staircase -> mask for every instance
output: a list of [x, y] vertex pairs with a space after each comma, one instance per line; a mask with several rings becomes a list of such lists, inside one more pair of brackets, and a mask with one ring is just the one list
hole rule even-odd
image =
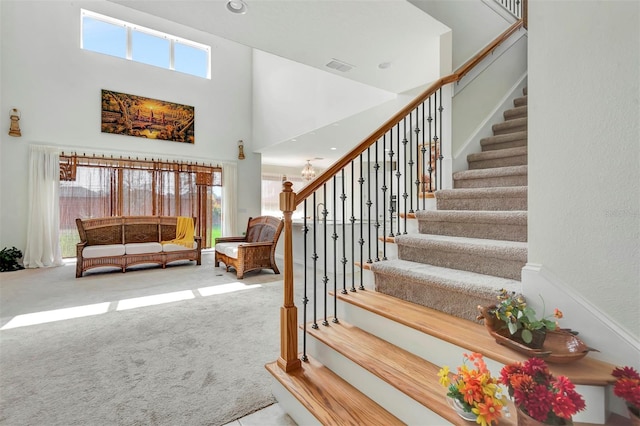
[[[416, 212], [419, 233], [395, 236], [398, 259], [375, 262], [369, 266], [374, 274], [376, 291], [360, 290], [335, 294], [338, 300], [336, 317], [314, 327], [306, 326], [306, 359], [299, 368], [287, 373], [275, 362], [265, 366], [275, 378], [273, 392], [283, 409], [300, 425], [322, 424], [327, 425], [440, 425], [444, 424], [467, 425], [445, 402], [446, 389], [438, 383], [437, 371], [445, 364], [453, 368], [461, 363], [463, 352], [478, 352], [483, 354], [492, 373], [498, 374], [504, 364], [526, 360], [525, 356], [499, 345], [476, 320], [477, 304], [493, 304], [500, 288], [520, 290], [520, 271], [527, 261], [527, 141], [526, 92], [514, 101], [514, 108], [504, 112], [505, 122], [494, 125], [494, 136], [481, 140], [482, 152], [468, 156], [469, 170], [454, 174], [454, 189], [436, 191], [437, 210]], [[619, 416], [609, 416], [607, 405], [607, 386], [611, 383], [613, 366], [588, 357], [570, 364], [549, 364], [553, 374], [569, 376], [587, 403], [587, 410], [573, 417], [576, 424], [626, 424]], [[515, 408], [510, 406], [511, 416], [502, 418], [501, 425], [516, 425]]]
[[419, 223], [419, 233], [395, 236], [399, 259], [374, 263], [371, 268], [375, 276], [375, 289], [380, 292], [469, 320], [474, 320], [478, 314], [477, 305], [488, 305], [495, 303], [498, 290], [521, 291], [520, 274], [527, 260], [527, 93], [525, 89], [522, 96], [514, 100], [514, 108], [504, 112], [504, 122], [493, 125], [494, 136], [481, 140], [482, 152], [468, 156], [469, 169], [453, 174], [454, 189], [435, 191], [437, 211], [422, 210], [414, 214]]

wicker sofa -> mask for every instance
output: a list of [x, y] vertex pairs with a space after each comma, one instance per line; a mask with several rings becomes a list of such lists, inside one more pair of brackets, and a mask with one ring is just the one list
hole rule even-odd
[[249, 219], [245, 235], [241, 237], [220, 237], [215, 239], [215, 267], [219, 266], [220, 262], [224, 263], [228, 272], [231, 266], [236, 270], [236, 277], [241, 280], [246, 272], [261, 269], [272, 269], [276, 275], [280, 273], [275, 261], [275, 255], [276, 245], [284, 225], [282, 220], [272, 216], [261, 216]]
[[151, 263], [159, 264], [164, 268], [168, 263], [179, 260], [185, 260], [196, 261], [197, 265], [201, 265], [201, 237], [194, 237], [194, 244], [191, 248], [176, 244], [161, 244], [162, 241], [169, 241], [176, 238], [177, 222], [178, 218], [174, 216], [122, 216], [86, 219], [75, 219], [80, 238], [80, 242], [76, 246], [77, 261], [76, 268], [76, 278], [82, 277], [83, 273], [89, 269], [107, 266], [121, 268], [123, 273], [131, 265]]

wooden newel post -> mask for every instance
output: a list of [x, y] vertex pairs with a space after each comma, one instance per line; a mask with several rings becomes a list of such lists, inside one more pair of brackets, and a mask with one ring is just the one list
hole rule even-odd
[[293, 257], [292, 230], [292, 214], [296, 207], [295, 199], [296, 195], [293, 191], [291, 182], [287, 181], [283, 183], [283, 190], [280, 194], [280, 208], [284, 215], [284, 303], [280, 311], [280, 356], [277, 363], [280, 368], [288, 372], [301, 367], [301, 362], [298, 356], [298, 344], [297, 335], [298, 331], [297, 320], [297, 308], [294, 303]]

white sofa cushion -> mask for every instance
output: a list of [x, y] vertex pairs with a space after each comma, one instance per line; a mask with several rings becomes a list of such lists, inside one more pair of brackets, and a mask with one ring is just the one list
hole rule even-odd
[[158, 242], [150, 242], [146, 243], [131, 243], [125, 244], [125, 253], [129, 255], [130, 254], [139, 254], [154, 253], [158, 253], [162, 252], [162, 245]]
[[125, 254], [125, 246], [122, 244], [112, 244], [110, 245], [95, 245], [84, 247], [81, 255], [85, 258], [95, 258], [104, 257], [121, 256]]
[[224, 243], [219, 243], [215, 245], [215, 250], [220, 253], [224, 253], [227, 256], [231, 258], [237, 259], [238, 253], [238, 246], [245, 244], [241, 242], [226, 242]]
[[187, 250], [192, 250], [197, 248], [197, 244], [195, 241], [192, 248], [186, 247], [182, 245], [178, 244], [170, 244], [172, 243], [164, 244], [162, 246], [162, 251], [167, 252], [171, 252]]

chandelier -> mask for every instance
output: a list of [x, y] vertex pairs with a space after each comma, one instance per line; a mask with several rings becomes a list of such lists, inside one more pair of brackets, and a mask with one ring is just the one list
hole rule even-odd
[[316, 174], [315, 170], [312, 165], [311, 165], [309, 160], [307, 160], [307, 162], [301, 172], [301, 175], [304, 181], [309, 181], [315, 178]]

